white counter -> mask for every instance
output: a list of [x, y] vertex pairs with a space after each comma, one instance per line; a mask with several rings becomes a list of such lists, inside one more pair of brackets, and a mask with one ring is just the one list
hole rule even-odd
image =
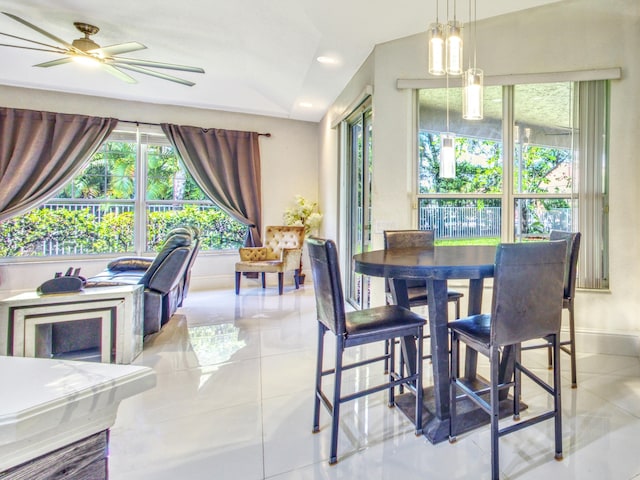
[[147, 367], [31, 358], [0, 356], [0, 383], [3, 392], [0, 398], [0, 472], [111, 427], [115, 420], [118, 406], [121, 400], [154, 387], [156, 383], [155, 371]]

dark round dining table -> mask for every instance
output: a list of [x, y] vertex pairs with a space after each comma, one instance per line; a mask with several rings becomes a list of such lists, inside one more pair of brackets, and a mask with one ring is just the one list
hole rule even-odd
[[[397, 304], [409, 307], [409, 302], [406, 285], [407, 279], [425, 279], [427, 284], [428, 312], [434, 385], [425, 391], [424, 434], [432, 443], [438, 443], [448, 438], [449, 412], [449, 382], [447, 281], [451, 279], [460, 279], [469, 280], [468, 304], [468, 315], [481, 313], [484, 279], [493, 277], [496, 246], [437, 246], [431, 249], [417, 248], [389, 249], [366, 252], [354, 255], [353, 262], [355, 271], [362, 274], [390, 279], [391, 291]], [[415, 372], [415, 363], [410, 360], [415, 358], [415, 340], [411, 337], [405, 337], [401, 342], [404, 357], [407, 361], [406, 366], [410, 373]], [[465, 358], [465, 378], [472, 383], [476, 377], [477, 352], [467, 350]], [[476, 420], [471, 414], [468, 422], [471, 429]], [[405, 414], [412, 416], [410, 407]], [[403, 407], [400, 401], [397, 406]]]

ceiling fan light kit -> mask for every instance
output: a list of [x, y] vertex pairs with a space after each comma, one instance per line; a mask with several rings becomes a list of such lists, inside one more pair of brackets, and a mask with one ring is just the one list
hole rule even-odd
[[202, 68], [183, 65], [120, 57], [121, 54], [142, 50], [148, 48], [139, 42], [130, 42], [101, 47], [90, 36], [99, 33], [99, 28], [93, 25], [82, 22], [74, 22], [74, 26], [85, 36], [74, 40], [70, 43], [15, 15], [5, 12], [1, 12], [6, 16], [28, 27], [58, 44], [52, 45], [6, 33], [0, 32], [0, 35], [27, 42], [33, 46], [27, 46], [8, 44], [0, 44], [2, 46], [32, 50], [43, 51], [62, 55], [65, 57], [33, 65], [38, 67], [47, 68], [73, 62], [100, 67], [108, 73], [128, 83], [137, 83], [136, 79], [122, 70], [126, 70], [151, 76], [188, 86], [194, 86], [194, 82], [151, 69], [164, 69], [196, 73], [205, 73]]

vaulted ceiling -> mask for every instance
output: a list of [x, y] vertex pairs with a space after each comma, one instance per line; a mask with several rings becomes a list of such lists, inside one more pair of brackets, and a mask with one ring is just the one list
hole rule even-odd
[[[162, 72], [196, 82], [190, 87], [135, 72], [127, 72], [138, 81], [134, 84], [126, 83], [101, 69], [94, 69], [72, 62], [47, 68], [37, 68], [32, 66], [60, 58], [59, 54], [35, 50], [0, 47], [0, 84], [146, 102], [241, 112], [317, 122], [377, 44], [425, 31], [435, 17], [436, 0], [401, 0], [395, 3], [387, 0], [191, 0], [113, 0], [106, 2], [79, 0], [0, 0], [0, 10], [17, 16], [68, 42], [83, 36], [72, 23], [83, 22], [97, 26], [101, 30], [91, 38], [102, 47], [135, 40], [148, 48], [123, 55], [130, 58], [202, 67], [206, 73], [177, 72], [166, 70]], [[480, 19], [552, 3], [559, 0], [472, 0], [477, 2], [477, 18]], [[48, 44], [54, 43], [50, 38], [7, 16], [0, 14], [0, 32]], [[34, 47], [38, 46], [0, 34], [0, 43]], [[467, 22], [468, 2], [457, 1], [458, 19]], [[455, 0], [439, 1], [440, 19], [446, 18], [446, 3], [452, 11]], [[316, 60], [321, 56], [332, 58], [334, 63], [321, 63]]]

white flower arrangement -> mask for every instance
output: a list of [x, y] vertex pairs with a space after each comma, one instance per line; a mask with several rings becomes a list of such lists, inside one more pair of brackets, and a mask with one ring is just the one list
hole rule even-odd
[[321, 224], [323, 216], [318, 209], [317, 202], [310, 202], [300, 195], [296, 195], [295, 200], [295, 206], [291, 208], [287, 208], [284, 213], [283, 218], [285, 225], [298, 226], [305, 226], [305, 236], [316, 230]]

